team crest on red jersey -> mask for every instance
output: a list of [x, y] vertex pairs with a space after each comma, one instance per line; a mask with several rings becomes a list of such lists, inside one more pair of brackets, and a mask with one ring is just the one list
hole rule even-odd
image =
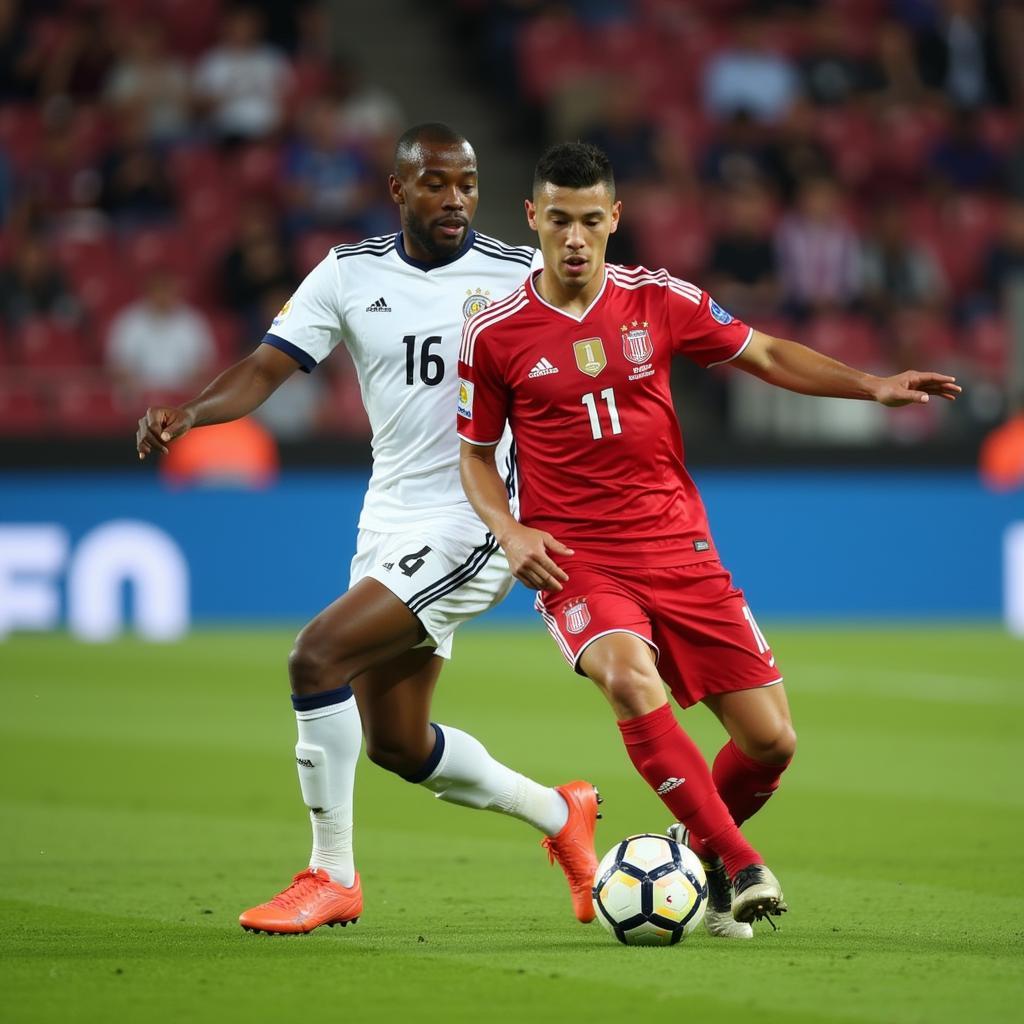
[[587, 605], [586, 598], [581, 598], [568, 604], [564, 610], [567, 632], [574, 634], [581, 633], [592, 620]]
[[623, 353], [628, 360], [635, 364], [641, 364], [649, 361], [653, 353], [653, 343], [649, 334], [647, 321], [640, 323], [634, 320], [631, 326], [623, 324], [621, 328]]
[[607, 366], [607, 359], [601, 338], [590, 338], [574, 342], [573, 347], [578, 368], [584, 373], [595, 378]]

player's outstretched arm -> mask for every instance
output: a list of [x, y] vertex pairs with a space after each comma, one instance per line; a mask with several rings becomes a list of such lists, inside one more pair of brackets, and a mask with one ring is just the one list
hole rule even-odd
[[546, 532], [523, 526], [510, 513], [506, 489], [495, 463], [495, 447], [461, 441], [460, 472], [464, 490], [473, 507], [505, 552], [512, 574], [531, 589], [560, 591], [568, 576], [551, 558], [549, 553], [568, 555], [575, 553]]
[[893, 407], [916, 403], [928, 403], [932, 394], [953, 402], [961, 391], [954, 377], [933, 372], [908, 371], [889, 377], [880, 377], [855, 369], [800, 344], [754, 331], [749, 344], [734, 361], [737, 366], [768, 382], [795, 392], [816, 396], [872, 400]]
[[269, 344], [260, 344], [254, 352], [219, 375], [194, 399], [179, 407], [151, 407], [139, 421], [137, 433], [137, 451], [141, 460], [153, 451], [167, 454], [167, 443], [181, 436], [193, 427], [225, 422], [241, 418], [256, 409], [289, 377], [298, 369], [298, 362]]

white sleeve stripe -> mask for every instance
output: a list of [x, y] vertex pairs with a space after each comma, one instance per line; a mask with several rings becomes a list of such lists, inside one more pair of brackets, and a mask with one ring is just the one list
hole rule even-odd
[[495, 441], [480, 441], [472, 439], [459, 432], [458, 433], [460, 439], [472, 445], [480, 447], [494, 447], [501, 443], [501, 438]]
[[673, 277], [663, 270], [654, 272], [639, 268], [633, 271], [624, 271], [618, 267], [613, 267], [611, 277], [617, 285], [628, 290], [634, 290], [647, 285], [654, 285], [665, 287], [697, 304], [701, 302], [703, 293], [701, 289], [694, 285]]
[[739, 349], [732, 355], [725, 359], [707, 364], [706, 368], [710, 368], [728, 363], [739, 357], [748, 346], [753, 337], [753, 328], [750, 328], [746, 337]]

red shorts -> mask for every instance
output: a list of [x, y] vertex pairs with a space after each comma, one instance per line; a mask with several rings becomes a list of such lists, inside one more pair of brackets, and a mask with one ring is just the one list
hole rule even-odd
[[626, 569], [567, 560], [560, 563], [570, 577], [560, 593], [539, 592], [535, 603], [561, 652], [578, 673], [581, 654], [592, 641], [612, 632], [627, 632], [638, 636], [654, 649], [660, 674], [681, 706], [688, 707], [710, 695], [765, 686], [782, 680], [771, 651], [740, 590], [732, 585], [731, 577], [717, 559], [683, 567]]

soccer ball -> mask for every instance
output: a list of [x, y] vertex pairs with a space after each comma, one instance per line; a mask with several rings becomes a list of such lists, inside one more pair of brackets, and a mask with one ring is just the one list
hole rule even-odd
[[699, 859], [688, 849], [664, 835], [641, 834], [625, 838], [607, 853], [597, 868], [592, 895], [596, 914], [601, 924], [621, 942], [630, 945], [675, 945], [699, 925], [706, 910], [708, 890], [706, 876]]

